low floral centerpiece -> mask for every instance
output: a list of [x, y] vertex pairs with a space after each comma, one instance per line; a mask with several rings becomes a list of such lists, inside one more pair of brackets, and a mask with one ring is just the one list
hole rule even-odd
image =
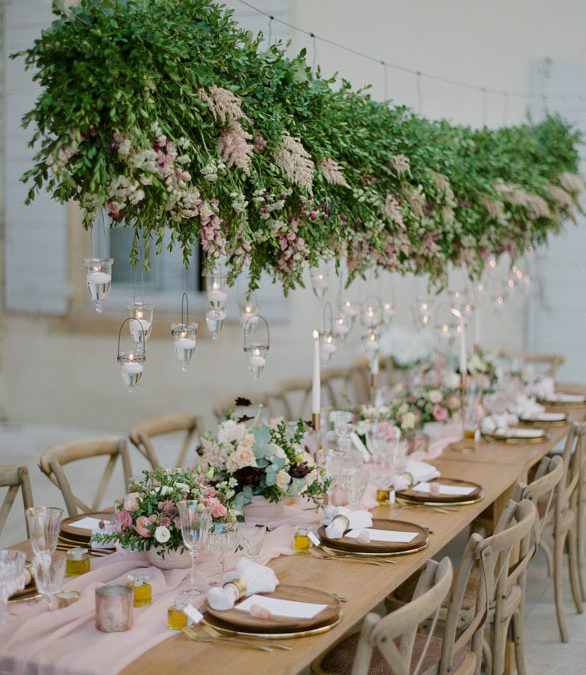
[[129, 493], [116, 505], [110, 526], [103, 528], [92, 536], [92, 540], [100, 544], [118, 544], [124, 549], [149, 552], [152, 548], [163, 559], [173, 552], [183, 553], [185, 549], [181, 532], [181, 526], [177, 503], [183, 500], [198, 500], [200, 511], [206, 510], [214, 523], [232, 522], [239, 516], [233, 505], [236, 481], [229, 477], [223, 478], [215, 475], [212, 467], [205, 474], [200, 466], [194, 469], [169, 469], [157, 468], [151, 471], [145, 470], [142, 479], [131, 481]]
[[284, 499], [302, 496], [318, 504], [328, 488], [329, 480], [323, 480], [324, 471], [317, 469], [314, 459], [302, 442], [307, 429], [305, 422], [299, 420], [294, 431], [289, 434], [285, 421], [277, 421], [272, 425], [259, 424], [254, 420], [250, 423], [228, 419], [220, 424], [217, 434], [208, 433], [203, 439], [199, 449], [200, 465], [203, 471], [214, 471], [214, 475], [233, 488], [236, 493], [233, 502], [235, 508], [240, 509], [251, 503], [254, 496], [261, 496], [270, 502], [276, 503]]

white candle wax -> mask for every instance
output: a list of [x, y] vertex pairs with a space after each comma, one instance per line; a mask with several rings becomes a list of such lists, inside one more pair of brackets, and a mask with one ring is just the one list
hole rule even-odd
[[312, 413], [319, 416], [321, 407], [320, 398], [320, 390], [321, 386], [320, 379], [320, 355], [319, 332], [316, 330], [313, 331], [313, 339], [314, 343], [313, 347], [313, 367], [312, 390]]
[[356, 308], [350, 303], [346, 303], [348, 304], [344, 304], [342, 308], [342, 312], [346, 315], [351, 316], [356, 316], [357, 312]]
[[176, 348], [183, 349], [194, 349], [196, 345], [196, 340], [191, 338], [183, 337], [179, 337], [181, 338], [176, 338], [174, 343]]
[[133, 374], [137, 374], [142, 373], [144, 369], [144, 365], [140, 363], [133, 361], [129, 361], [122, 364], [121, 369], [122, 373]]
[[374, 359], [373, 358], [370, 368], [372, 376], [380, 374], [379, 373], [379, 358], [377, 354]]
[[371, 351], [375, 351], [379, 349], [379, 345], [378, 341], [374, 340], [368, 340], [365, 345], [366, 350]]
[[461, 328], [460, 337], [460, 371], [463, 377], [465, 377], [467, 370], [467, 364], [466, 343], [464, 321], [463, 314], [460, 318], [460, 324]]
[[97, 271], [89, 272], [88, 271], [86, 279], [88, 284], [106, 284], [111, 282], [111, 274], [103, 272]]
[[341, 335], [343, 335], [349, 332], [349, 330], [345, 323], [343, 321], [341, 322], [336, 322], [336, 332]]
[[208, 292], [208, 301], [213, 302], [221, 303], [227, 301], [227, 295], [224, 291], [220, 290], [213, 289]]
[[259, 355], [254, 355], [254, 354], [250, 356], [249, 361], [250, 366], [255, 367], [263, 367], [266, 363], [266, 359], [263, 357]]

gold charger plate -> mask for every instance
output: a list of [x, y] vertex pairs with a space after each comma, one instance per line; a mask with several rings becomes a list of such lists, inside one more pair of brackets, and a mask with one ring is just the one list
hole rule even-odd
[[574, 407], [582, 407], [586, 405], [586, 400], [580, 401], [567, 401], [552, 399], [543, 399], [537, 398], [537, 403], [545, 406], [549, 406], [556, 407], [560, 406], [573, 408]]
[[372, 523], [372, 529], [386, 530], [404, 532], [415, 532], [417, 536], [409, 542], [387, 542], [381, 541], [359, 542], [355, 539], [344, 536], [335, 540], [327, 537], [325, 525], [321, 525], [318, 529], [318, 534], [324, 545], [349, 553], [361, 552], [376, 555], [394, 554], [419, 550], [421, 546], [427, 543], [428, 533], [424, 527], [407, 521], [387, 519], [381, 519], [373, 518]]
[[353, 556], [369, 557], [388, 558], [411, 554], [425, 549], [429, 544], [429, 538], [425, 542], [419, 546], [399, 551], [389, 552], [384, 553], [380, 552], [360, 551], [354, 549], [351, 553], [348, 549], [337, 547], [329, 543], [327, 544], [327, 548], [338, 552], [342, 554], [350, 554]]
[[205, 604], [205, 619], [212, 622], [214, 627], [220, 626], [227, 630], [238, 631], [256, 634], [286, 634], [302, 632], [328, 626], [338, 619], [341, 611], [340, 601], [328, 592], [304, 586], [281, 584], [273, 592], [257, 594], [262, 596], [285, 600], [320, 604], [325, 606], [318, 614], [310, 619], [274, 616], [264, 619], [252, 616], [247, 612], [239, 610], [235, 607], [228, 610], [215, 610]]
[[212, 618], [207, 616], [203, 618], [203, 623], [207, 624], [222, 633], [228, 636], [237, 636], [270, 639], [289, 639], [317, 635], [327, 632], [337, 626], [343, 620], [343, 611], [340, 610], [339, 615], [329, 623], [316, 628], [290, 632], [269, 633], [249, 632], [237, 629], [233, 629], [227, 628], [218, 623]]
[[426, 501], [418, 501], [406, 498], [398, 498], [398, 502], [407, 505], [414, 505], [437, 507], [440, 511], [442, 506], [449, 507], [447, 506], [453, 507], [469, 505], [478, 503], [484, 499], [484, 494], [482, 493], [475, 498], [464, 501], [450, 502], [446, 501], [442, 502]]
[[474, 490], [465, 495], [433, 495], [429, 493], [419, 492], [412, 486], [404, 490], [397, 491], [396, 497], [410, 502], [436, 506], [449, 505], [460, 505], [474, 503], [483, 498], [482, 486], [476, 483], [468, 481], [446, 477], [438, 477], [427, 482], [447, 486], [462, 487], [470, 487]]
[[541, 444], [549, 440], [549, 436], [545, 433], [541, 436], [537, 437], [530, 437], [508, 436], [504, 434], [496, 434], [483, 434], [483, 438], [487, 438], [499, 442], [503, 442], [509, 444]]
[[111, 520], [113, 514], [113, 510], [102, 511], [87, 513], [83, 513], [73, 517], [69, 517], [62, 520], [60, 536], [63, 540], [71, 542], [79, 542], [80, 546], [82, 544], [90, 545], [91, 531], [87, 529], [75, 527], [75, 523], [80, 520], [87, 517], [106, 520]]
[[542, 419], [534, 418], [519, 417], [519, 422], [523, 424], [530, 425], [541, 425], [545, 426], [550, 427], [562, 426], [568, 423], [568, 419], [567, 415], [564, 415], [563, 419], [557, 420], [546, 420]]

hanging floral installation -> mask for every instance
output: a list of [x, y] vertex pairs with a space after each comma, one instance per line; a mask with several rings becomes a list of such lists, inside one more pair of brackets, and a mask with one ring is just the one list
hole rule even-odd
[[487, 258], [507, 252], [514, 258], [561, 229], [563, 219], [574, 217], [582, 184], [577, 172], [579, 134], [557, 116], [541, 122], [497, 129], [476, 129], [423, 119], [405, 107], [372, 100], [366, 92], [353, 92], [348, 82], [322, 78], [305, 64], [305, 52], [288, 59], [280, 45], [261, 48], [261, 37], [239, 29], [226, 11], [207, 0], [81, 0], [79, 6], [55, 10], [58, 18], [24, 55], [43, 91], [23, 123], [35, 126], [36, 164], [23, 178], [33, 182], [28, 198], [44, 187], [59, 201], [76, 200], [84, 210], [83, 226], [92, 227], [99, 209], [105, 209], [114, 223], [135, 230], [131, 261], [137, 263], [141, 240], [160, 251], [165, 229], [172, 231], [172, 245], [182, 248], [186, 262], [198, 241], [206, 252], [208, 270], [222, 256], [228, 257], [231, 280], [246, 267], [254, 289], [263, 270], [282, 283], [285, 292], [302, 283], [303, 270], [329, 258], [348, 263], [349, 280], [371, 268], [428, 275], [441, 284], [449, 264], [467, 267], [472, 275], [480, 275]]

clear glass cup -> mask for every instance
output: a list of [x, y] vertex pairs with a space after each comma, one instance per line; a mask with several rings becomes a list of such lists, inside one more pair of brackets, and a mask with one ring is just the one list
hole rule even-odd
[[239, 534], [240, 542], [247, 556], [256, 562], [256, 560], [262, 549], [266, 533], [266, 527], [264, 523], [260, 523], [258, 524], [242, 524], [239, 528]]
[[66, 556], [59, 553], [41, 553], [33, 556], [32, 564], [34, 577], [38, 591], [48, 600], [50, 611], [56, 607], [55, 596], [61, 589], [65, 577], [66, 565]]
[[84, 265], [86, 272], [86, 281], [89, 293], [96, 306], [96, 312], [100, 313], [103, 312], [103, 304], [108, 296], [111, 287], [113, 258], [89, 258], [84, 260]]
[[235, 550], [237, 544], [238, 534], [238, 523], [213, 523], [207, 528], [205, 545], [207, 549], [216, 554], [218, 562], [219, 571], [218, 584], [219, 585], [224, 574], [225, 564], [225, 558], [228, 552]]
[[346, 494], [346, 498], [349, 505], [354, 505], [359, 503], [368, 485], [369, 479], [369, 472], [364, 468], [349, 468], [345, 471], [344, 478], [344, 486]]
[[24, 588], [25, 584], [25, 571], [26, 555], [23, 551], [9, 550], [0, 550], [0, 624], [12, 622], [16, 618], [8, 611], [7, 606], [8, 598], [15, 592]]
[[175, 355], [177, 359], [181, 364], [183, 372], [187, 370], [196, 346], [197, 333], [198, 323], [193, 322], [187, 323], [171, 323], [171, 331], [173, 338]]
[[63, 515], [63, 509], [56, 507], [38, 506], [27, 508], [26, 514], [31, 545], [34, 554], [51, 553], [55, 552], [59, 537], [61, 520]]
[[144, 344], [149, 338], [151, 334], [153, 322], [154, 304], [138, 302], [133, 302], [126, 305], [130, 319], [129, 324], [130, 335], [135, 343]]
[[192, 558], [191, 573], [191, 591], [198, 591], [206, 590], [208, 585], [206, 580], [200, 575], [198, 576], [196, 562], [199, 551], [203, 542], [202, 532], [206, 530], [209, 523], [209, 513], [205, 510], [200, 510], [200, 503], [195, 500], [184, 500], [177, 503], [181, 524], [181, 529], [183, 541], [186, 547], [190, 552]]

